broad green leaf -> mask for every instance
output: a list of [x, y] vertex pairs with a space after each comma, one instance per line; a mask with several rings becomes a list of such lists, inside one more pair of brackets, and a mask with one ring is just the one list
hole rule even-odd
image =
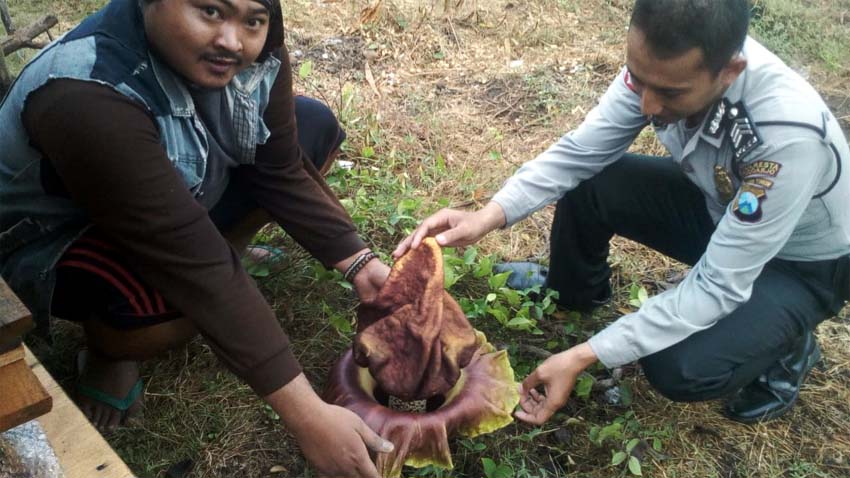
[[309, 77], [312, 73], [313, 69], [313, 62], [308, 60], [301, 64], [299, 71], [299, 77], [303, 80]]
[[488, 478], [493, 478], [493, 474], [497, 467], [496, 463], [492, 459], [488, 458], [483, 458], [481, 459], [484, 470], [485, 476]]
[[575, 392], [578, 397], [588, 397], [590, 394], [594, 380], [592, 376], [588, 374], [582, 374], [579, 378], [577, 383], [575, 387]]
[[471, 265], [474, 263], [477, 256], [477, 249], [471, 247], [466, 249], [464, 253], [464, 264], [467, 265]]
[[640, 443], [640, 439], [636, 438], [630, 440], [627, 445], [626, 448], [626, 453], [627, 453], [631, 454], [632, 450]]
[[512, 272], [509, 271], [491, 276], [489, 280], [488, 280], [491, 290], [497, 290], [504, 287], [509, 277]]
[[342, 333], [347, 334], [351, 333], [353, 330], [352, 326], [349, 320], [344, 317], [340, 315], [334, 315], [330, 317], [330, 322], [333, 327], [337, 330]]
[[636, 457], [633, 456], [629, 458], [628, 466], [629, 470], [633, 475], [638, 476], [642, 476], [641, 463]]
[[628, 456], [625, 452], [621, 451], [615, 453], [614, 454], [611, 461], [611, 466], [615, 466], [619, 465], [625, 461]]
[[504, 287], [499, 289], [499, 292], [512, 307], [518, 307], [521, 301], [520, 295], [517, 291]]
[[514, 329], [521, 330], [526, 329], [534, 325], [534, 322], [527, 318], [523, 317], [516, 317], [507, 322], [507, 327]]
[[652, 448], [657, 452], [661, 452], [662, 450], [662, 441], [658, 438], [653, 438]]

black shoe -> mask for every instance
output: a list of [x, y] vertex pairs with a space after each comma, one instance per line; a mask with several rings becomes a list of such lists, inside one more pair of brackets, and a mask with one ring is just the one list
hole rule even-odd
[[800, 387], [810, 371], [821, 358], [821, 353], [813, 332], [806, 332], [798, 341], [793, 350], [766, 371], [752, 383], [741, 389], [726, 403], [725, 412], [730, 419], [744, 423], [753, 423], [770, 420], [779, 417], [792, 408], [799, 395]]
[[545, 289], [546, 278], [548, 274], [548, 268], [537, 263], [525, 262], [507, 262], [494, 265], [493, 272], [498, 274], [506, 272], [511, 272], [506, 283], [506, 287], [516, 290], [525, 290], [537, 286]]

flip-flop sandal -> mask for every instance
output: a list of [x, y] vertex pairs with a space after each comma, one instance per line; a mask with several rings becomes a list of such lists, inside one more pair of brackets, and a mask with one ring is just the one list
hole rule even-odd
[[[78, 394], [110, 406], [122, 412], [127, 412], [136, 402], [142, 394], [144, 390], [144, 382], [140, 377], [124, 398], [118, 398], [99, 389], [88, 385], [83, 384], [78, 380], [75, 387]], [[83, 364], [85, 360], [84, 355], [87, 351], [83, 350], [77, 355], [77, 375], [80, 376], [83, 369]]]
[[[259, 244], [254, 245], [249, 245], [246, 249], [247, 252], [243, 255], [241, 262], [246, 271], [253, 277], [266, 277], [272, 272], [274, 267], [282, 263], [286, 254], [284, 250], [273, 246]], [[264, 257], [257, 261], [252, 255], [250, 251], [257, 249], [265, 252]]]
[[98, 389], [78, 382], [76, 386], [77, 393], [81, 395], [106, 404], [122, 412], [126, 412], [132, 405], [134, 405], [144, 390], [143, 380], [140, 378], [124, 398], [120, 399]]

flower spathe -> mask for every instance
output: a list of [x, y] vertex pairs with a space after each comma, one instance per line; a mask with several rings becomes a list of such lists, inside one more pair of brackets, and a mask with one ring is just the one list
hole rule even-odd
[[[448, 438], [456, 434], [471, 437], [494, 431], [512, 422], [511, 414], [520, 399], [506, 351], [496, 351], [481, 332], [474, 330], [453, 298], [444, 290], [442, 253], [435, 240], [428, 238], [418, 249], [410, 251], [395, 264], [387, 281], [374, 301], [362, 304], [358, 310], [358, 332], [352, 348], [334, 365], [324, 397], [325, 401], [348, 408], [357, 414], [378, 434], [395, 445], [394, 452], [378, 454], [376, 463], [380, 476], [399, 477], [404, 465], [422, 467], [430, 464], [445, 468], [452, 468]], [[437, 407], [423, 414], [393, 410], [380, 403], [375, 396], [387, 393], [404, 401], [430, 399]]]

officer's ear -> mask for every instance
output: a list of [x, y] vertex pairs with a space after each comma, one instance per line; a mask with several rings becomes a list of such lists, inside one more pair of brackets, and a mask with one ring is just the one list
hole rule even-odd
[[726, 66], [723, 67], [719, 74], [721, 83], [727, 88], [732, 85], [741, 73], [745, 70], [748, 63], [746, 58], [742, 55], [738, 54], [729, 61]]

